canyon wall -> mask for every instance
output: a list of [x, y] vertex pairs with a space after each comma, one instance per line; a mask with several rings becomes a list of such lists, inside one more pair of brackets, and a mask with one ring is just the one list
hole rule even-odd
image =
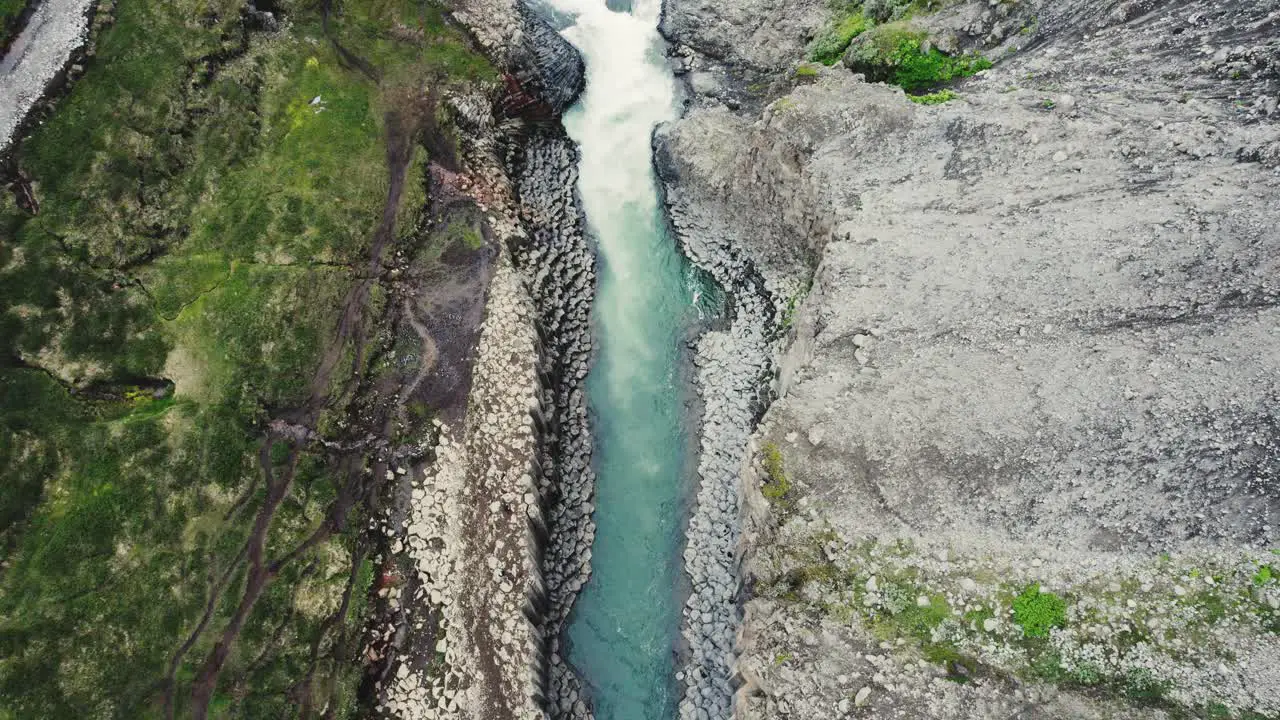
[[[738, 717], [1167, 717], [1172, 712], [1274, 715], [1280, 589], [1271, 580], [1280, 525], [1276, 314], [1280, 194], [1276, 15], [1263, 3], [1216, 7], [1201, 3], [957, 4], [904, 22], [953, 55], [982, 50], [996, 65], [953, 87], [957, 98], [923, 105], [844, 67], [803, 62], [823, 23], [785, 3], [706, 6], [672, 0], [665, 25], [692, 95], [687, 115], [657, 138], [673, 221], [683, 240], [714, 237], [737, 262], [737, 278], [761, 277], [774, 305], [775, 396], [753, 439], [753, 458], [740, 466], [744, 612], [733, 663]], [[766, 50], [750, 41], [778, 37]]]

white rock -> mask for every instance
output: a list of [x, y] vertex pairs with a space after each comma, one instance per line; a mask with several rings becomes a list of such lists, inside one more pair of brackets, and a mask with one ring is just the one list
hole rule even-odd
[[824, 429], [820, 426], [813, 426], [808, 433], [808, 440], [814, 447], [821, 445], [825, 435]]
[[854, 701], [854, 706], [859, 707], [865, 706], [868, 703], [871, 692], [871, 688], [869, 686], [865, 686], [859, 690], [855, 696]]

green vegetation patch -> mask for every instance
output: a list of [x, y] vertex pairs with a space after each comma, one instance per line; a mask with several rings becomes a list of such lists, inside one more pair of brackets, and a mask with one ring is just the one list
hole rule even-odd
[[792, 495], [792, 485], [785, 471], [784, 462], [780, 448], [774, 443], [767, 443], [763, 449], [763, 463], [766, 474], [766, 481], [762, 488], [762, 494], [776, 505], [782, 508], [789, 508], [794, 499]]
[[324, 53], [311, 55], [305, 42], [288, 42], [273, 59], [285, 74], [269, 82], [258, 102], [259, 110], [268, 120], [261, 138], [262, 151], [226, 174], [194, 211], [187, 247], [193, 253], [220, 252], [231, 257], [281, 265], [314, 262], [355, 262], [364, 256], [380, 216], [369, 212], [386, 200], [387, 174], [381, 143], [382, 128], [373, 87], [339, 66], [336, 58]]
[[[1012, 676], [1094, 691], [1137, 704], [1165, 709], [1174, 717], [1201, 717], [1205, 708], [1180, 705], [1169, 678], [1178, 676], [1178, 667], [1233, 666], [1240, 638], [1274, 631], [1270, 594], [1277, 582], [1273, 563], [1246, 556], [1224, 564], [1213, 558], [1196, 567], [1164, 556], [1143, 573], [1102, 574], [1055, 593], [1046, 591], [1038, 582], [1012, 584], [981, 560], [941, 569], [906, 541], [844, 541], [829, 529], [778, 536], [763, 563], [774, 570], [755, 584], [756, 595], [782, 602], [804, 604], [804, 611], [821, 612], [841, 626], [857, 620], [879, 641], [893, 644], [945, 668], [951, 681], [965, 682], [977, 675]], [[1248, 708], [1234, 708], [1225, 717], [1260, 718]], [[1160, 659], [1154, 667], [1174, 667], [1173, 674], [1149, 669], [1153, 656]]]
[[325, 343], [333, 331], [336, 311], [352, 281], [342, 272], [329, 268], [275, 267], [238, 263], [221, 284], [186, 307], [170, 328], [178, 344], [165, 369], [177, 384], [178, 392], [207, 401], [226, 402], [253, 416], [265, 409], [296, 406], [307, 398], [312, 376]]
[[837, 64], [853, 40], [868, 29], [872, 24], [863, 14], [860, 6], [854, 6], [847, 9], [826, 26], [823, 30], [811, 43], [809, 49], [809, 60], [830, 66]]
[[[460, 82], [487, 82], [497, 75], [433, 3], [416, 0], [343, 0], [329, 24], [344, 46], [371, 66], [373, 77], [343, 61], [323, 33], [317, 2], [285, 3], [287, 30], [270, 35], [245, 32], [239, 25], [244, 0], [119, 2], [85, 71], [53, 113], [14, 151], [40, 202], [40, 214], [27, 215], [6, 191], [0, 197], [0, 510], [0, 718], [163, 717], [169, 667], [175, 668], [175, 717], [189, 717], [192, 682], [245, 594], [243, 547], [265, 495], [264, 472], [281, 473], [297, 458], [296, 473], [266, 535], [266, 559], [278, 559], [315, 531], [347, 478], [331, 467], [332, 457], [279, 441], [260, 457], [268, 423], [310, 400], [321, 359], [335, 343], [340, 311], [356, 283], [366, 281], [370, 245], [388, 197], [387, 115], [426, 90]], [[211, 704], [213, 717], [286, 717], [311, 693], [313, 712], [349, 718], [362, 669], [353, 639], [362, 625], [376, 568], [362, 557], [358, 521], [281, 567], [249, 615], [223, 669]], [[417, 144], [396, 216], [406, 234], [425, 203], [426, 150]], [[330, 391], [318, 432], [346, 416], [347, 395]], [[350, 381], [356, 353], [346, 344], [329, 383]], [[352, 323], [377, 317], [379, 288], [372, 286], [369, 312]], [[208, 629], [176, 655], [208, 611]], [[479, 237], [469, 225], [456, 233], [469, 246]], [[337, 612], [348, 584], [354, 593], [346, 613]], [[0, 0], [0, 24], [15, 2]], [[309, 692], [300, 682], [314, 666], [315, 674]]]
[[335, 3], [336, 36], [343, 45], [357, 51], [361, 57], [368, 60], [395, 83], [411, 77], [487, 82], [496, 80], [499, 74], [484, 56], [474, 51], [463, 32], [446, 21], [442, 4], [420, 0], [361, 0]]
[[895, 22], [877, 26], [862, 35], [850, 47], [847, 63], [854, 72], [864, 73], [869, 81], [886, 82], [897, 85], [910, 93], [918, 93], [959, 78], [970, 76], [982, 70], [992, 67], [991, 61], [978, 54], [952, 57], [927, 44], [928, 34], [903, 22]]
[[907, 98], [914, 103], [926, 105], [936, 105], [946, 103], [959, 97], [957, 93], [950, 89], [943, 89], [936, 92], [919, 95], [908, 94]]
[[1033, 583], [1025, 588], [1013, 601], [1014, 620], [1022, 629], [1025, 637], [1038, 638], [1047, 637], [1051, 629], [1065, 627], [1067, 603], [1064, 599], [1052, 593], [1042, 591], [1038, 583]]
[[1261, 565], [1258, 570], [1253, 576], [1252, 581], [1255, 586], [1265, 586], [1274, 582], [1280, 582], [1280, 572], [1276, 571], [1271, 565]]
[[4, 47], [15, 35], [16, 25], [20, 16], [28, 4], [28, 0], [0, 0], [0, 47]]

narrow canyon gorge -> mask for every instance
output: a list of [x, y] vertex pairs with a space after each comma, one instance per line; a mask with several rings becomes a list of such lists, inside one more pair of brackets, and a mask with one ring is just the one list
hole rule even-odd
[[1280, 4], [1270, 0], [137, 0], [0, 0], [0, 718], [294, 718], [708, 720], [785, 718], [1263, 720], [1280, 716]]

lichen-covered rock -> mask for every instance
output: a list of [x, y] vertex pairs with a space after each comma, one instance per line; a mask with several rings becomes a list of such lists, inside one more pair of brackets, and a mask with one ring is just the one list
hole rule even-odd
[[811, 0], [743, 0], [735, 2], [720, 2], [716, 0], [681, 0], [666, 4], [660, 28], [664, 35], [673, 41], [691, 47], [707, 58], [743, 64], [754, 69], [777, 70], [792, 65], [827, 17], [827, 12], [822, 3]]
[[[753, 588], [737, 645], [740, 717], [843, 717], [869, 706], [880, 717], [1160, 717], [1159, 705], [1194, 713], [1275, 713], [1277, 636], [1267, 553], [1280, 542], [1277, 326], [1280, 184], [1266, 151], [1280, 136], [1269, 100], [1280, 93], [1270, 72], [1265, 3], [1243, 3], [1229, 17], [1200, 2], [1129, 21], [1096, 2], [1002, 9], [967, 3], [915, 22], [954, 55], [978, 46], [1002, 62], [955, 87], [959, 98], [936, 106], [913, 105], [899, 89], [865, 82], [845, 68], [823, 69], [774, 97], [761, 112], [736, 112], [703, 93], [687, 116], [659, 136], [660, 164], [677, 230], [720, 239], [746, 272], [762, 275], [786, 334], [774, 401], [755, 440], [756, 464], [743, 473], [747, 587]], [[1034, 624], [1035, 650], [1015, 608], [1058, 608], [1027, 589], [1036, 584], [1065, 604]], [[896, 549], [854, 560], [867, 547]]]

